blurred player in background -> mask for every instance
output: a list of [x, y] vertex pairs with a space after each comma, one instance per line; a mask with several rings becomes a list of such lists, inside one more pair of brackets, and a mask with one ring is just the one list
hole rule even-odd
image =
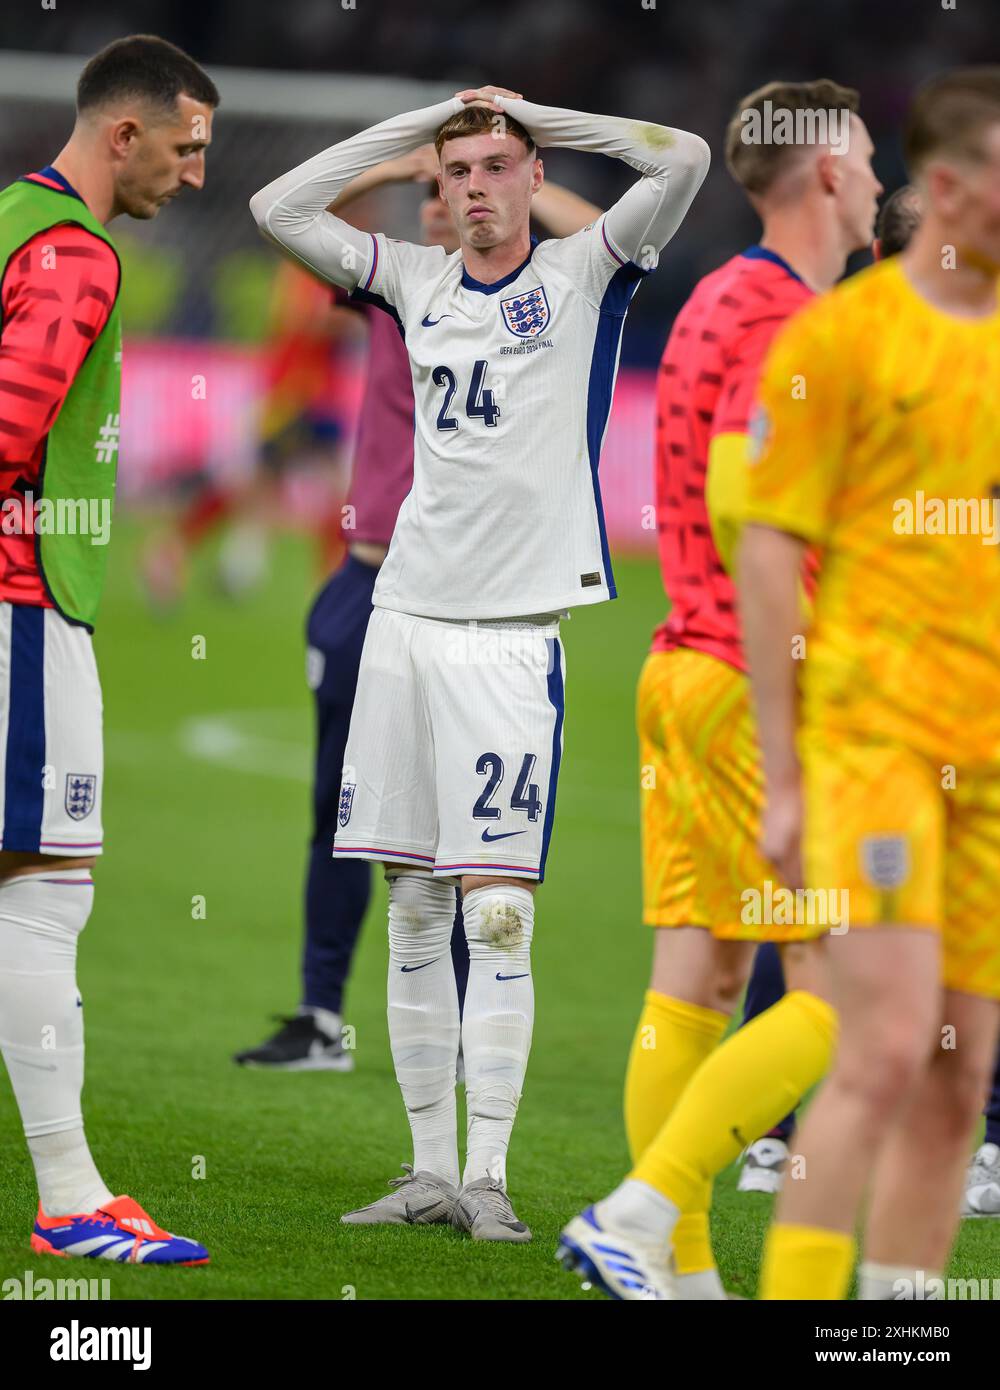
[[[880, 186], [871, 167], [872, 143], [858, 114], [857, 92], [826, 79], [803, 83], [769, 83], [740, 102], [727, 131], [727, 164], [763, 221], [762, 240], [701, 280], [677, 318], [661, 361], [658, 389], [657, 502], [661, 563], [671, 608], [642, 670], [638, 693], [642, 802], [644, 920], [655, 930], [652, 976], [632, 1048], [625, 1085], [625, 1119], [634, 1168], [628, 1180], [563, 1230], [562, 1261], [618, 1298], [724, 1299], [708, 1232], [713, 1177], [817, 1082], [829, 1066], [837, 1027], [816, 945], [802, 947], [803, 925], [745, 912], [747, 888], [762, 900], [776, 873], [757, 850], [762, 780], [731, 567], [734, 534], [731, 517], [745, 488], [750, 413], [764, 356], [779, 326], [842, 275], [850, 253], [871, 243]], [[721, 1046], [720, 1041], [746, 980], [755, 942], [779, 941], [792, 990]], [[794, 115], [825, 113], [824, 124], [786, 144], [748, 140], [753, 116], [769, 109]]]
[[[789, 1154], [789, 1142], [795, 1126], [795, 1113], [791, 1112], [764, 1136], [750, 1145], [745, 1156], [738, 1183], [738, 1191], [775, 1194], [780, 1189]], [[897, 254], [907, 245], [920, 220], [919, 200], [913, 186], [905, 185], [887, 198], [879, 211], [872, 251], [876, 260]], [[744, 1002], [743, 1019], [744, 1024], [773, 1006], [785, 993], [784, 977], [779, 951], [772, 943], [758, 947]], [[988, 1167], [993, 1154], [983, 1153], [976, 1156]], [[989, 1201], [989, 1176], [974, 1185], [984, 1187]]]
[[157, 612], [167, 611], [183, 596], [193, 553], [220, 530], [224, 532], [216, 561], [218, 582], [223, 592], [234, 599], [244, 599], [266, 580], [271, 538], [288, 513], [287, 482], [292, 469], [320, 472], [329, 504], [310, 518], [310, 529], [321, 543], [324, 574], [343, 551], [338, 541], [334, 557], [330, 541], [338, 508], [343, 501], [344, 481], [340, 476], [346, 413], [342, 315], [335, 313], [328, 286], [296, 264], [281, 261], [273, 280], [266, 337], [261, 349], [264, 378], [257, 425], [257, 455], [252, 476], [239, 484], [227, 483], [206, 472], [198, 477], [195, 495], [166, 529], [150, 539], [142, 554], [141, 573], [149, 601]]
[[874, 260], [879, 261], [898, 254], [906, 248], [920, 223], [921, 215], [919, 196], [913, 185], [907, 184], [896, 190], [883, 202], [877, 221], [875, 238], [872, 249]]
[[[36, 1252], [144, 1263], [203, 1264], [209, 1258], [203, 1246], [162, 1230], [130, 1196], [113, 1197], [91, 1158], [81, 1115], [84, 1056], [82, 1003], [76, 985], [77, 940], [93, 908], [92, 868], [102, 849], [101, 808], [103, 769], [101, 690], [91, 640], [104, 578], [108, 535], [93, 535], [94, 515], [110, 529], [120, 421], [121, 339], [118, 306], [121, 266], [105, 225], [120, 214], [148, 220], [185, 188], [201, 189], [217, 91], [207, 75], [183, 52], [157, 37], [137, 36], [112, 43], [85, 66], [77, 90], [77, 118], [70, 140], [51, 165], [14, 183], [0, 194], [0, 262], [3, 266], [0, 348], [0, 482], [5, 520], [0, 537], [0, 821], [0, 1040], [38, 1181], [39, 1207], [31, 1245]], [[34, 534], [31, 522], [36, 500], [88, 517], [90, 525]]]
[[[485, 87], [375, 126], [331, 148], [256, 194], [250, 205], [262, 230], [332, 280], [388, 310], [405, 330], [415, 399], [414, 480], [375, 585], [343, 775], [334, 853], [385, 862], [389, 881], [389, 1026], [392, 1051], [414, 1143], [413, 1173], [393, 1181], [397, 1191], [346, 1218], [354, 1223], [451, 1221], [476, 1239], [526, 1241], [531, 1232], [515, 1215], [506, 1191], [506, 1158], [527, 1062], [534, 1016], [530, 955], [536, 885], [544, 876], [562, 743], [563, 663], [558, 621], [566, 608], [615, 596], [597, 478], [625, 314], [638, 282], [678, 227], [708, 168], [708, 150], [697, 136], [655, 125], [546, 107]], [[459, 228], [459, 254], [361, 234], [325, 210], [354, 176], [431, 140], [440, 153], [439, 184]], [[544, 180], [538, 144], [601, 152], [624, 159], [641, 177], [607, 213], [577, 235], [534, 245], [529, 230], [530, 201]], [[471, 960], [462, 1026], [448, 945], [458, 879]], [[460, 1033], [466, 1074], [468, 1137], [464, 1174], [459, 1178], [454, 1074]]]
[[[860, 1208], [867, 1197], [861, 1297], [890, 1300], [943, 1272], [954, 1235], [970, 1137], [993, 1071], [1000, 1009], [1000, 927], [995, 913], [1000, 862], [1000, 586], [997, 582], [1000, 482], [1000, 402], [992, 386], [1000, 377], [1000, 67], [946, 73], [919, 90], [909, 115], [903, 148], [924, 216], [905, 252], [862, 273], [799, 315], [777, 339], [763, 371], [757, 457], [750, 469], [740, 570], [742, 610], [767, 788], [761, 847], [791, 885], [849, 894], [849, 931], [831, 938], [827, 954], [842, 1024], [835, 1067], [805, 1117], [797, 1144], [804, 1162], [801, 1180], [785, 1185], [766, 1247], [760, 1293], [767, 1299], [842, 1299], [850, 1289]], [[804, 629], [798, 581], [807, 545], [824, 552], [803, 662], [796, 663], [794, 642]], [[945, 517], [926, 525], [927, 501]], [[801, 374], [808, 383], [804, 394], [788, 390]]]
[[998, 1053], [997, 1062], [985, 1115], [986, 1124], [982, 1143], [978, 1147], [966, 1176], [961, 1212], [963, 1217], [1000, 1217], [1000, 1050]]
[[[282, 1020], [282, 1027], [259, 1047], [237, 1054], [242, 1064], [290, 1069], [351, 1069], [353, 1056], [342, 1045], [342, 1000], [357, 938], [369, 903], [372, 868], [367, 860], [332, 856], [349, 723], [375, 581], [387, 553], [398, 511], [413, 482], [413, 389], [406, 346], [393, 319], [364, 301], [352, 305], [365, 316], [370, 333], [367, 375], [355, 447], [345, 533], [348, 555], [317, 597], [308, 621], [308, 677], [316, 699], [317, 739], [313, 789], [314, 823], [305, 896], [306, 932], [302, 968], [302, 1001], [296, 1014]], [[328, 208], [339, 217], [363, 195], [390, 184], [418, 182], [431, 185], [419, 208], [424, 245], [442, 247], [449, 255], [460, 248], [454, 219], [433, 181], [439, 165], [433, 144], [396, 159], [383, 162], [354, 179]], [[546, 183], [533, 195], [531, 216], [554, 237], [568, 237], [599, 217], [600, 209], [560, 186]], [[460, 1007], [464, 997], [469, 958], [460, 908], [456, 905], [451, 947]], [[337, 303], [353, 304], [345, 290], [335, 290]]]
[[[793, 1109], [764, 1135], [749, 1145], [744, 1156], [736, 1190], [743, 1192], [762, 1192], [773, 1195], [780, 1190], [790, 1152], [789, 1146], [796, 1122], [796, 1113]], [[744, 1026], [779, 1002], [785, 995], [785, 983], [780, 951], [774, 943], [764, 943], [756, 949], [752, 971], [745, 991], [742, 1022]]]

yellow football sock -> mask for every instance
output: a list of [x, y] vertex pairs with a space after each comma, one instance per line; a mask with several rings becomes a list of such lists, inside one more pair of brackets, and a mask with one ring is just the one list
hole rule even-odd
[[632, 1045], [626, 1076], [624, 1101], [626, 1129], [632, 1162], [636, 1162], [659, 1132], [691, 1078], [722, 1038], [728, 1019], [723, 1013], [649, 990], [645, 996], [644, 1007]]
[[683, 1212], [693, 1211], [704, 1187], [748, 1145], [775, 1125], [829, 1069], [836, 1036], [836, 1013], [830, 1005], [813, 994], [795, 990], [732, 1035], [703, 1064], [654, 1140], [649, 1144], [630, 1176], [659, 1190]]
[[[729, 1021], [724, 1013], [648, 990], [631, 1050], [625, 1082], [625, 1121], [631, 1156], [635, 1162], [660, 1130], [693, 1075], [718, 1044]], [[708, 1213], [711, 1197], [711, 1182], [704, 1182], [692, 1198], [691, 1208], [679, 1219], [672, 1236], [676, 1273], [699, 1273], [715, 1267], [709, 1233]]]
[[856, 1253], [854, 1237], [843, 1232], [814, 1227], [777, 1223], [771, 1226], [766, 1238], [758, 1298], [765, 1300], [841, 1300], [847, 1298]]

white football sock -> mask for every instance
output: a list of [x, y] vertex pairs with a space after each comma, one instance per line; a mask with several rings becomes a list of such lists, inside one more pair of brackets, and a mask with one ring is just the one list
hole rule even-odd
[[51, 1133], [28, 1139], [28, 1145], [34, 1165], [42, 1210], [49, 1217], [93, 1211], [113, 1199], [113, 1194], [107, 1189], [90, 1153], [82, 1124], [75, 1129]]
[[606, 1223], [613, 1229], [642, 1241], [657, 1244], [668, 1244], [680, 1213], [676, 1205], [647, 1183], [633, 1179], [627, 1179], [605, 1199], [595, 1204], [595, 1214], [602, 1224]]
[[[894, 1301], [908, 1289], [911, 1297], [918, 1284], [918, 1272], [914, 1266], [897, 1266], [882, 1264], [871, 1261], [863, 1261], [858, 1268], [858, 1301]], [[940, 1271], [923, 1271], [923, 1285], [925, 1289], [930, 1280], [941, 1278]]]
[[495, 1172], [506, 1187], [506, 1156], [523, 1084], [531, 1041], [534, 1007], [530, 954], [534, 920], [534, 898], [526, 888], [493, 885], [472, 890], [463, 899], [463, 916], [471, 960], [462, 1018], [462, 1045], [465, 1069], [468, 1127], [467, 1152], [463, 1183], [472, 1182]]
[[94, 892], [89, 869], [54, 869], [50, 875], [26, 875], [0, 883], [0, 1047], [9, 1073], [36, 1172], [42, 1209], [49, 1216], [91, 1210], [112, 1198], [94, 1164], [84, 1137], [81, 1104], [84, 1067], [83, 1011], [76, 983], [76, 942], [91, 912]]
[[673, 1273], [673, 1278], [677, 1291], [678, 1299], [682, 1301], [727, 1301], [726, 1294], [717, 1269], [713, 1268], [684, 1274]]
[[434, 877], [426, 870], [389, 870], [389, 927], [388, 1016], [390, 1042], [397, 1078], [407, 1111], [414, 1147], [413, 1170], [428, 1171], [457, 1187], [459, 1174], [457, 1141], [456, 1068], [460, 1031], [458, 996], [450, 945], [456, 910], [455, 880]]

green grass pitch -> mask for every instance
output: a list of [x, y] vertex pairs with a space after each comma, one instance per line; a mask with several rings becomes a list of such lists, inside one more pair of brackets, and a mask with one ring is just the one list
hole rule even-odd
[[[650, 933], [641, 926], [634, 710], [635, 680], [664, 603], [655, 563], [618, 562], [619, 601], [579, 611], [563, 626], [568, 665], [565, 747], [547, 881], [539, 895], [533, 958], [537, 1003], [533, 1050], [509, 1164], [511, 1195], [535, 1236], [528, 1247], [483, 1246], [444, 1228], [348, 1229], [337, 1225], [341, 1211], [375, 1198], [410, 1154], [406, 1121], [391, 1068], [385, 1020], [385, 895], [379, 880], [361, 940], [344, 1016], [357, 1032], [353, 1074], [270, 1074], [236, 1068], [230, 1054], [262, 1038], [272, 1012], [296, 1005], [312, 714], [304, 677], [303, 623], [315, 580], [305, 544], [283, 540], [267, 591], [243, 606], [215, 596], [204, 560], [186, 602], [167, 621], [149, 617], [133, 577], [139, 527], [120, 525], [96, 644], [105, 693], [107, 770], [104, 803], [107, 853], [97, 867], [95, 910], [82, 939], [79, 976], [86, 1007], [87, 1075], [85, 1110], [91, 1147], [112, 1190], [133, 1194], [164, 1226], [207, 1243], [212, 1266], [188, 1270], [61, 1262], [32, 1256], [28, 1244], [36, 1196], [9, 1084], [0, 1082], [0, 1277], [108, 1277], [113, 1298], [592, 1299], [553, 1260], [560, 1224], [619, 1180], [628, 1168], [620, 1106], [623, 1070], [648, 970]], [[713, 1229], [724, 1281], [737, 1294], [753, 1296], [769, 1198], [736, 1195], [732, 1168], [717, 1183]], [[995, 1222], [965, 1222], [951, 1272], [962, 1277], [1000, 1277]], [[197, 896], [205, 898], [205, 918], [191, 915]], [[192, 658], [200, 636], [205, 659]]]

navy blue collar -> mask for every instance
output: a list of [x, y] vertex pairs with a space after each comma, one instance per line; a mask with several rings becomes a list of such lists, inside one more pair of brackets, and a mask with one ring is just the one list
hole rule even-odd
[[530, 249], [528, 255], [523, 262], [502, 279], [492, 283], [484, 283], [473, 278], [463, 264], [463, 270], [461, 284], [463, 288], [486, 294], [493, 294], [514, 281], [522, 272], [531, 260], [534, 250], [538, 243], [538, 239], [533, 233], [530, 238]]
[[749, 259], [762, 259], [767, 260], [783, 268], [792, 278], [801, 283], [805, 283], [784, 258], [773, 251], [757, 244], [748, 248], [740, 254]]
[[[60, 190], [82, 202], [83, 200], [77, 191], [62, 174], [50, 165], [38, 171], [36, 177], [47, 180], [51, 183], [57, 184]], [[26, 176], [27, 181], [33, 181], [33, 175]]]

